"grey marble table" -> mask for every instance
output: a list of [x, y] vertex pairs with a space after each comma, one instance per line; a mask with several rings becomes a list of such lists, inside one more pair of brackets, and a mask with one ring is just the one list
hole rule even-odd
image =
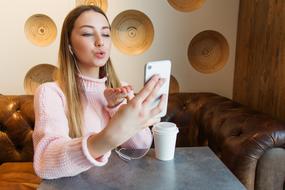
[[117, 190], [121, 189], [128, 190], [185, 190], [244, 190], [246, 189], [230, 171], [226, 167], [212, 151], [207, 147], [188, 147], [186, 148], [176, 148], [174, 160], [168, 161], [162, 161], [155, 159], [153, 148], [144, 158], [137, 160], [132, 160], [127, 162], [122, 160], [113, 152], [108, 163], [102, 167], [95, 167], [77, 176], [52, 180], [44, 180], [40, 185], [39, 189], [64, 190], [87, 190], [91, 189], [106, 190]]

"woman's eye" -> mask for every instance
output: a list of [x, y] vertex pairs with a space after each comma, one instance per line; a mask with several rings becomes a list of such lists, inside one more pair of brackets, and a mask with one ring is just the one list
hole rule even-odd
[[110, 37], [110, 34], [102, 34], [103, 37]]
[[93, 34], [91, 33], [83, 33], [82, 36], [93, 36]]

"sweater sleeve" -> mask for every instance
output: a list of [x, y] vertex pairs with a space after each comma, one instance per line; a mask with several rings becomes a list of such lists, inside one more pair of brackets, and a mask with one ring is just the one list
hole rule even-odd
[[95, 159], [89, 154], [87, 146], [87, 140], [90, 134], [80, 138], [69, 138], [69, 132], [68, 121], [65, 112], [65, 101], [64, 96], [57, 86], [48, 83], [39, 87], [34, 97], [35, 119], [35, 126], [33, 135], [34, 149], [34, 167], [35, 171], [40, 178], [51, 179], [76, 175], [87, 170], [93, 166], [101, 166], [107, 163], [110, 152], [97, 159]]

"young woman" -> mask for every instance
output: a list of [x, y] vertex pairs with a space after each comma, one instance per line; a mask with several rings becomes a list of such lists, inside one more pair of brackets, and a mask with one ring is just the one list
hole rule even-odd
[[[160, 118], [155, 117], [161, 110], [161, 106], [165, 100], [165, 96], [161, 97], [160, 104], [154, 108], [149, 108], [163, 82], [158, 76], [154, 76], [136, 96], [132, 97], [132, 88], [127, 85], [122, 87], [113, 69], [110, 59], [111, 40], [110, 35], [110, 25], [106, 16], [102, 10], [94, 6], [80, 6], [69, 12], [63, 24], [59, 52], [59, 72], [56, 82], [45, 83], [39, 87], [35, 95], [34, 103], [35, 111], [35, 127], [33, 135], [34, 147], [34, 170], [40, 178], [50, 179], [77, 175], [93, 167], [102, 166], [107, 163], [111, 150], [119, 146], [130, 148], [146, 149], [151, 145], [152, 136], [148, 127], [158, 122]], [[130, 99], [127, 104], [126, 98]]]

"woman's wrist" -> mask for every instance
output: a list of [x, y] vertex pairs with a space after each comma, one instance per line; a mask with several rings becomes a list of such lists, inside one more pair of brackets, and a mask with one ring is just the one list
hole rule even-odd
[[87, 140], [87, 146], [90, 153], [94, 159], [96, 159], [102, 156], [116, 147], [116, 146], [112, 145], [115, 144], [111, 142], [109, 137], [104, 133], [104, 130], [100, 132], [101, 133], [91, 135]]

